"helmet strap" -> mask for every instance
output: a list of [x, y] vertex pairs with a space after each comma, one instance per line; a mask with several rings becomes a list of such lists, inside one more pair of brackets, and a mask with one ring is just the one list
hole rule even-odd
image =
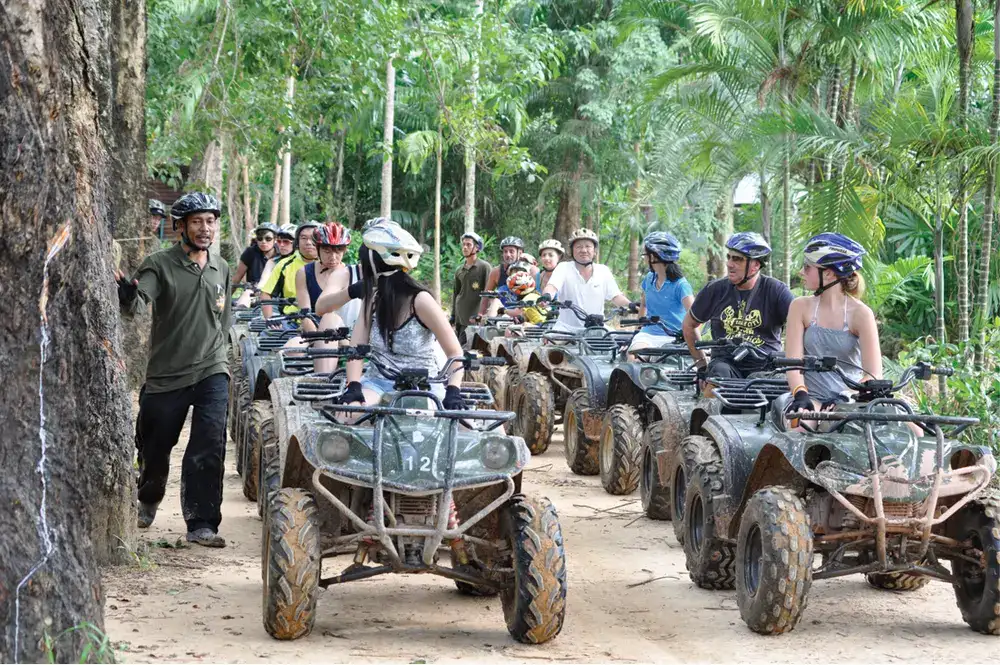
[[186, 255], [196, 254], [202, 252], [208, 254], [208, 248], [204, 249], [199, 247], [192, 243], [186, 233], [186, 225], [185, 228], [181, 233], [182, 244], [186, 247], [191, 249], [186, 250]]
[[845, 282], [846, 278], [842, 277], [836, 279], [828, 284], [824, 285], [823, 280], [823, 276], [824, 268], [817, 266], [819, 278], [819, 288], [814, 291], [814, 295], [817, 297], [834, 286]]
[[595, 262], [592, 260], [585, 263], [579, 261], [574, 258], [573, 261], [578, 265], [582, 267], [588, 267], [590, 266]]
[[751, 278], [749, 273], [750, 263], [752, 259], [748, 255], [745, 264], [745, 272], [744, 276], [741, 281], [736, 286], [741, 286], [748, 282]]

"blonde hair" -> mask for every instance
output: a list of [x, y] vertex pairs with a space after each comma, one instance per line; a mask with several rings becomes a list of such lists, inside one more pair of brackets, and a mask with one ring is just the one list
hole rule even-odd
[[843, 292], [859, 300], [862, 300], [865, 290], [865, 282], [862, 275], [858, 272], [854, 272], [850, 276], [846, 277], [842, 283]]

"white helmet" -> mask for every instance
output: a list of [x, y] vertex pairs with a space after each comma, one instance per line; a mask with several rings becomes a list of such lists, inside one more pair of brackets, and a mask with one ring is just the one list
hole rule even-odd
[[576, 241], [585, 239], [590, 240], [595, 244], [595, 247], [599, 245], [599, 239], [597, 234], [593, 231], [584, 227], [582, 227], [572, 232], [569, 238], [568, 243], [571, 249]]
[[564, 253], [564, 249], [560, 241], [554, 238], [545, 240], [538, 246], [539, 255], [543, 250], [550, 249], [556, 251], [561, 257]]
[[399, 268], [408, 273], [417, 267], [423, 248], [412, 235], [403, 229], [398, 223], [380, 217], [367, 221], [363, 229], [362, 237], [364, 245], [377, 254], [387, 265]]

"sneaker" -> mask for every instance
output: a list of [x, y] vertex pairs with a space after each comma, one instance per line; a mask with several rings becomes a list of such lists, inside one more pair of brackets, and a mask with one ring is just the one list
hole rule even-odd
[[186, 537], [187, 541], [207, 547], [221, 548], [226, 546], [226, 541], [214, 531], [210, 528], [204, 527], [188, 533]]
[[139, 528], [144, 529], [149, 528], [155, 519], [156, 512], [158, 507], [158, 503], [145, 503], [140, 501], [138, 504], [138, 515], [137, 524]]

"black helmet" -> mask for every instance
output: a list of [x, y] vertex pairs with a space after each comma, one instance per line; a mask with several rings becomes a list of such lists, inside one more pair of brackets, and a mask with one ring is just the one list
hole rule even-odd
[[177, 221], [184, 219], [187, 215], [203, 212], [213, 212], [216, 218], [221, 217], [221, 207], [218, 199], [213, 195], [200, 192], [193, 192], [183, 196], [174, 203], [171, 208], [170, 214], [173, 219], [173, 228], [176, 229]]
[[149, 199], [148, 204], [148, 210], [151, 215], [156, 215], [165, 218], [167, 215], [166, 209], [163, 203], [156, 199]]

